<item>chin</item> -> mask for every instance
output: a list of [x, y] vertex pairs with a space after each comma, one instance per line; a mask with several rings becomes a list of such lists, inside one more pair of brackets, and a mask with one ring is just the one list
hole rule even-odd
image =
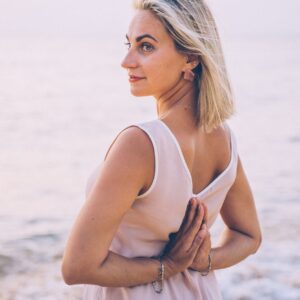
[[150, 96], [153, 94], [149, 93], [150, 92], [144, 89], [131, 87], [131, 91], [130, 89], [132, 95], [137, 97]]

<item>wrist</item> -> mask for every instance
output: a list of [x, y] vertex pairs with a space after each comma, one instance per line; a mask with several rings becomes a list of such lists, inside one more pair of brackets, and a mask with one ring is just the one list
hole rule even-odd
[[211, 262], [211, 270], [214, 270], [215, 268], [215, 255], [214, 257], [215, 253], [215, 252], [213, 248], [212, 248], [210, 252]]
[[202, 271], [199, 273], [203, 276], [207, 276], [210, 272], [212, 270], [212, 266], [211, 251], [208, 255], [208, 264], [207, 268], [203, 271]]
[[152, 281], [152, 285], [156, 293], [161, 293], [163, 290], [165, 274], [165, 266], [163, 262], [161, 257], [157, 257], [158, 260], [160, 265], [159, 270], [157, 275], [158, 275], [157, 279], [154, 281]]
[[166, 279], [178, 273], [179, 272], [176, 268], [175, 264], [169, 259], [167, 257], [163, 257], [162, 259], [163, 265], [164, 263], [165, 275], [164, 274], [165, 279]]

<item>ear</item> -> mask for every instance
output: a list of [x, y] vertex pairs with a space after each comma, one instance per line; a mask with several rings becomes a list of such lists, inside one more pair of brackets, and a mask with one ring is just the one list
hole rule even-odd
[[198, 66], [200, 61], [199, 58], [199, 56], [195, 55], [187, 55], [186, 58], [185, 70], [192, 70]]

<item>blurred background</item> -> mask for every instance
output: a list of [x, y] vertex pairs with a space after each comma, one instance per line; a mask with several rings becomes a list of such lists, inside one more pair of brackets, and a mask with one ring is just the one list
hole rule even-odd
[[[60, 273], [61, 257], [68, 233], [84, 201], [87, 178], [102, 160], [108, 147], [118, 132], [127, 125], [156, 118], [155, 100], [151, 98], [135, 98], [130, 94], [126, 71], [119, 64], [126, 53], [125, 36], [132, 12], [130, 0], [85, 0], [30, 0], [24, 1], [0, 0], [0, 200], [0, 300], [41, 300], [80, 299], [82, 286], [65, 286]], [[299, 101], [300, 71], [300, 25], [299, 20], [300, 2], [296, 0], [227, 1], [207, 0], [216, 19], [235, 96], [237, 114], [229, 122], [237, 138], [239, 152], [254, 194], [263, 232], [263, 243], [257, 254], [229, 269], [217, 271], [224, 298], [228, 300], [243, 299], [300, 299], [300, 201], [300, 165], [299, 160], [300, 146]], [[218, 234], [222, 226], [219, 220], [214, 229], [214, 236]]]

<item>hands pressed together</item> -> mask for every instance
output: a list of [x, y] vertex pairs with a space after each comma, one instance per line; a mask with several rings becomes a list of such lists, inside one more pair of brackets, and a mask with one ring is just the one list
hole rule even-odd
[[178, 231], [170, 235], [170, 240], [163, 250], [163, 261], [174, 273], [181, 272], [188, 268], [201, 272], [207, 271], [209, 263], [208, 258], [211, 248], [211, 240], [207, 225], [208, 214], [206, 205], [196, 198], [192, 198], [188, 203], [183, 221]]

